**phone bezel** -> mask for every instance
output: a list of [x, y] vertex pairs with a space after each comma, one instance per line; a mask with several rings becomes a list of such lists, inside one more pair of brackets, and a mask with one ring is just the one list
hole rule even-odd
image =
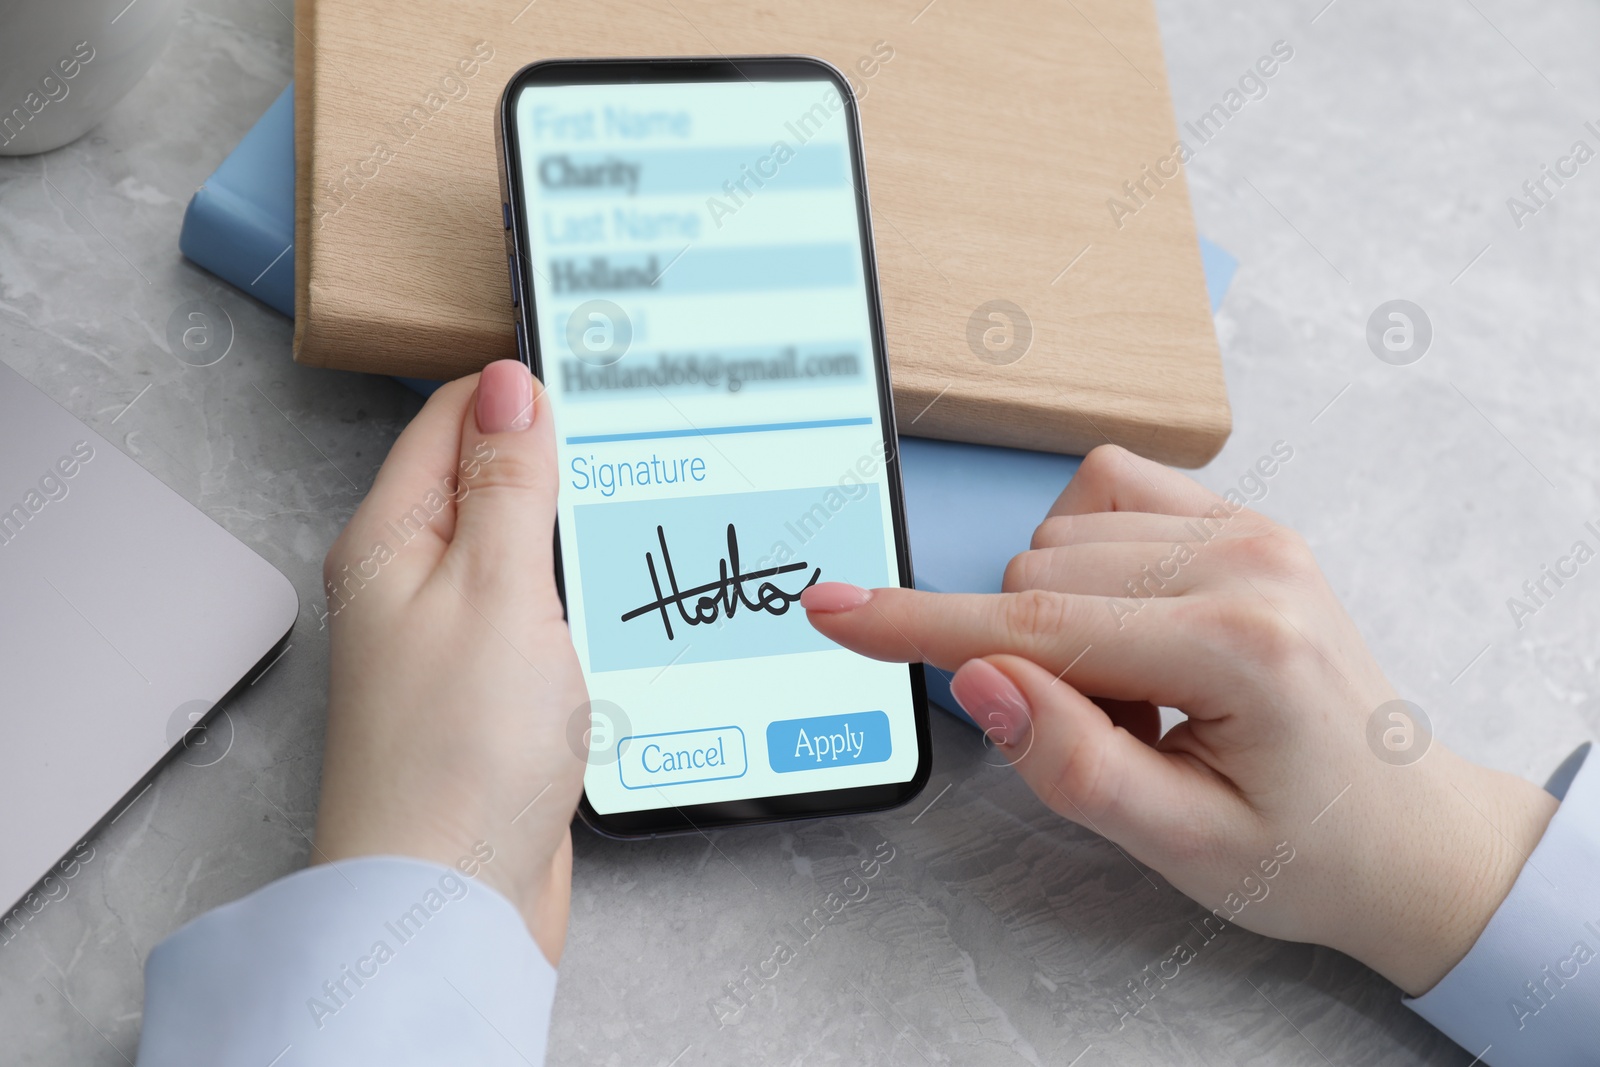
[[[518, 267], [518, 358], [543, 377], [533, 289], [529, 283], [531, 260], [514, 109], [521, 91], [527, 87], [586, 84], [827, 80], [842, 98], [847, 126], [878, 387], [880, 423], [884, 432], [885, 471], [901, 586], [913, 587], [912, 563], [906, 530], [900, 464], [856, 99], [847, 78], [834, 66], [812, 56], [778, 56], [551, 59], [526, 65], [510, 78], [497, 107], [499, 171], [508, 251]], [[918, 751], [917, 771], [905, 782], [601, 814], [592, 807], [585, 791], [578, 808], [580, 818], [596, 832], [609, 837], [629, 839], [702, 831], [706, 829], [881, 811], [905, 804], [923, 790], [932, 772], [931, 734], [925, 680], [921, 664], [910, 664], [908, 670]], [[565, 607], [565, 584], [559, 528], [554, 546], [557, 587]]]

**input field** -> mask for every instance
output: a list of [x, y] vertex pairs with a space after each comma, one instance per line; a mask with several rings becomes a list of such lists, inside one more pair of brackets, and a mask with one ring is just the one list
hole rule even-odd
[[670, 429], [607, 434], [568, 436], [565, 442], [570, 445], [731, 435], [736, 434], [778, 432], [851, 426], [872, 425], [872, 417], [847, 418], [732, 425], [716, 427]]

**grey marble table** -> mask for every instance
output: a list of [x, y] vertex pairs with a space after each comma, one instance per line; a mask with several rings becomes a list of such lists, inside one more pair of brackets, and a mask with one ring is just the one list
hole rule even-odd
[[[1430, 711], [1440, 737], [1469, 757], [1540, 780], [1574, 744], [1600, 733], [1600, 573], [1584, 572], [1519, 626], [1505, 603], [1600, 515], [1600, 366], [1593, 345], [1600, 314], [1600, 162], [1590, 163], [1533, 212], [1512, 212], [1506, 201], [1572, 146], [1600, 114], [1600, 10], [1579, 0], [1292, 1], [1158, 3], [1180, 124], [1206, 114], [1278, 40], [1294, 54], [1198, 151], [1188, 170], [1201, 230], [1243, 261], [1217, 322], [1237, 421], [1232, 442], [1199, 478], [1225, 489], [1277, 440], [1296, 449], [1262, 507], [1304, 531], [1400, 691]], [[1102, 841], [1052, 818], [965, 728], [939, 717], [933, 781], [922, 802], [886, 815], [622, 846], [578, 833], [572, 928], [553, 1025], [552, 1063], [1164, 1064], [1462, 1064], [1471, 1058], [1412, 1016], [1388, 984], [1340, 954], [1229, 930], [1211, 942], [1136, 1016], [1122, 1021], [1118, 991], [1187, 935], [1202, 909]], [[175, 764], [103, 835], [68, 895], [0, 950], [0, 1061], [23, 1064], [119, 1064], [133, 1057], [140, 1025], [142, 958], [179, 923], [304, 864], [319, 775], [328, 645], [315, 614], [321, 558], [418, 400], [387, 380], [299, 368], [289, 360], [291, 324], [179, 259], [176, 236], [186, 199], [290, 79], [294, 35], [284, 1], [197, 0], [156, 67], [90, 137], [45, 157], [0, 161], [0, 355], [292, 577], [306, 607], [287, 656], [227, 710], [227, 755]], [[894, 852], [879, 878], [741, 1005], [725, 997], [877, 845]], [[168, 315], [194, 297], [225, 307], [238, 333], [228, 358], [205, 369], [176, 362], [163, 344]], [[1415, 301], [1433, 324], [1428, 355], [1408, 367], [1380, 362], [1365, 340], [1369, 315], [1392, 298]], [[939, 14], [908, 5], [904, 51]]]

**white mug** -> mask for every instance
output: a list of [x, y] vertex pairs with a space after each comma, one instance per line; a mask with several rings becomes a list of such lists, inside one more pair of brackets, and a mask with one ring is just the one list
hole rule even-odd
[[179, 0], [0, 0], [0, 156], [28, 155], [59, 147], [85, 134], [142, 77], [163, 49], [182, 4]]

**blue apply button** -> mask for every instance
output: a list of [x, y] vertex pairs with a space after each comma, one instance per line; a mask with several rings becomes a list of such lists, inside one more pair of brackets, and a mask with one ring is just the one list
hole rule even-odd
[[772, 770], [779, 773], [884, 762], [891, 757], [891, 743], [889, 721], [884, 711], [873, 710], [841, 715], [822, 716], [773, 722], [767, 727], [767, 743], [769, 762]]

